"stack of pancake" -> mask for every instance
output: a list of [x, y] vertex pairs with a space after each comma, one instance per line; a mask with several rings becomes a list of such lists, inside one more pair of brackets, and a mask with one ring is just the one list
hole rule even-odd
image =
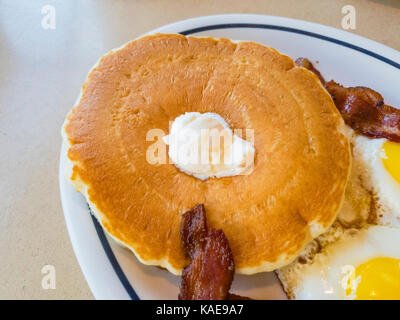
[[[344, 123], [330, 96], [312, 72], [296, 66], [291, 58], [273, 49], [254, 42], [233, 42], [226, 39], [187, 37], [175, 34], [156, 34], [137, 39], [102, 57], [87, 77], [78, 102], [67, 116], [63, 128], [63, 136], [69, 147], [68, 152], [69, 169], [66, 177], [85, 197], [99, 222], [114, 239], [131, 250], [143, 264], [162, 266], [178, 276], [188, 262], [183, 252], [179, 231], [182, 214], [201, 202], [206, 207], [209, 227], [223, 230], [230, 243], [237, 273], [248, 274], [275, 270], [291, 263], [311, 241], [322, 234], [332, 225], [342, 205], [351, 165], [351, 154]], [[146, 152], [153, 141], [148, 141], [147, 134], [151, 129], [160, 129], [167, 135], [169, 131], [169, 123], [186, 112], [215, 113], [221, 116], [232, 129], [254, 129], [255, 162], [252, 174], [202, 180], [181, 171], [172, 163], [153, 164], [146, 161]]]

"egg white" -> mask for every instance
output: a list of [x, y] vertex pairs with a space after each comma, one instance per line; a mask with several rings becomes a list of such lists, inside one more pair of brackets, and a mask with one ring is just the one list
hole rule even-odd
[[339, 240], [325, 247], [322, 252], [316, 255], [312, 264], [306, 265], [302, 270], [299, 285], [295, 288], [293, 293], [297, 299], [351, 299], [355, 297], [346, 295], [346, 286], [347, 280], [352, 270], [361, 264], [373, 258], [380, 257], [387, 257], [400, 259], [400, 229], [383, 226], [369, 226], [371, 227], [359, 230], [351, 229], [347, 230]]
[[356, 136], [353, 140], [353, 157], [355, 161], [361, 162], [363, 168], [362, 177], [365, 187], [374, 194], [377, 206], [376, 205], [377, 215], [377, 223], [381, 225], [400, 226], [400, 185], [391, 175], [386, 169], [381, 159], [385, 156], [382, 148], [387, 139], [372, 139], [362, 136]]

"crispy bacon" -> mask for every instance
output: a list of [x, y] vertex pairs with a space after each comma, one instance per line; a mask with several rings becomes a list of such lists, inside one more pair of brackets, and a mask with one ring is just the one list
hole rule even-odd
[[254, 299], [245, 296], [241, 296], [236, 294], [229, 293], [227, 299], [230, 300], [252, 300]]
[[210, 229], [207, 228], [205, 208], [201, 203], [183, 215], [181, 225], [181, 237], [185, 253], [191, 260], [189, 265], [185, 267], [182, 273], [181, 289], [179, 296], [179, 300], [244, 300], [249, 298], [236, 295], [229, 293], [234, 274], [234, 262], [231, 250], [227, 239], [222, 230]]
[[182, 272], [181, 290], [179, 296], [179, 300], [223, 300], [228, 298], [230, 286], [233, 280], [234, 272], [234, 263], [232, 253], [227, 239], [222, 230], [207, 229], [205, 209], [203, 205], [199, 204], [182, 216], [181, 231], [181, 237], [185, 252], [191, 260], [190, 264]]
[[356, 87], [346, 88], [338, 84], [333, 80], [328, 82], [325, 86], [327, 90], [331, 95], [337, 107], [346, 123], [356, 131], [367, 136], [377, 138], [385, 138], [393, 141], [400, 142], [400, 110], [388, 105], [385, 105], [383, 97], [377, 92], [369, 88], [363, 87]]
[[321, 74], [318, 69], [316, 69], [310, 61], [306, 58], [300, 57], [295, 62], [297, 66], [305, 68], [311, 71], [318, 76], [318, 77], [323, 85], [325, 85], [326, 81], [325, 80]]
[[353, 128], [357, 132], [364, 135], [375, 138], [385, 138], [396, 142], [400, 142], [400, 110], [388, 105], [385, 105], [383, 97], [377, 92], [369, 88], [360, 86], [356, 87], [344, 87], [332, 80], [327, 82], [307, 58], [297, 58], [296, 65], [306, 68], [316, 74], [332, 97], [338, 110], [341, 114], [346, 124]]
[[183, 214], [181, 224], [180, 230], [181, 238], [183, 244], [184, 250], [186, 255], [191, 258], [195, 255], [196, 251], [204, 249], [205, 240], [207, 235], [207, 228], [206, 215], [204, 205], [200, 204]]

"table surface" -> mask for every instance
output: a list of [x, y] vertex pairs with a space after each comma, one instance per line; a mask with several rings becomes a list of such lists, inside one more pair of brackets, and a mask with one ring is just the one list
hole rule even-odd
[[[350, 31], [400, 50], [400, 0], [245, 0], [200, 0], [146, 0], [75, 0], [62, 1], [46, 0], [0, 0], [0, 148], [0, 278], [0, 299], [93, 299], [76, 259], [69, 239], [61, 207], [58, 184], [58, 165], [61, 140], [60, 129], [65, 116], [73, 104], [89, 69], [102, 54], [150, 30], [168, 23], [197, 16], [227, 13], [252, 13], [274, 15], [300, 19], [340, 28], [342, 16], [341, 10], [344, 5], [351, 4], [356, 8], [356, 29]], [[56, 9], [56, 29], [44, 29], [41, 23], [43, 16], [41, 9], [49, 3]], [[56, 273], [56, 289], [42, 289], [42, 268], [46, 265], [54, 265]]]

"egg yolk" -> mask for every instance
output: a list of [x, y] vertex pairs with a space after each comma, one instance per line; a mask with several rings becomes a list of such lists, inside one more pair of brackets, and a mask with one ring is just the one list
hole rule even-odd
[[390, 141], [386, 141], [383, 146], [383, 150], [385, 155], [382, 159], [385, 168], [399, 184], [400, 182], [400, 143], [398, 143]]
[[346, 294], [349, 295], [355, 291], [355, 300], [396, 300], [400, 299], [400, 259], [385, 257], [377, 257], [379, 258], [374, 258], [360, 265], [354, 270], [355, 276], [353, 273], [352, 282], [349, 281], [346, 290]]

